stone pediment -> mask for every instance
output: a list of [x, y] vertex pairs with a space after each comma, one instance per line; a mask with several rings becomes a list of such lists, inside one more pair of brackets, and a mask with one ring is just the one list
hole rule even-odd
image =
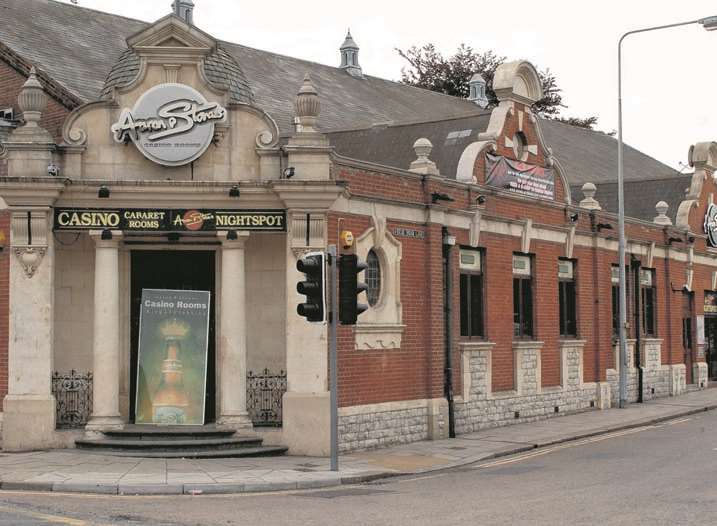
[[170, 54], [184, 54], [205, 56], [214, 51], [217, 45], [217, 41], [209, 35], [187, 24], [172, 13], [147, 28], [131, 36], [127, 40], [128, 46], [141, 56], [158, 56], [165, 57]]

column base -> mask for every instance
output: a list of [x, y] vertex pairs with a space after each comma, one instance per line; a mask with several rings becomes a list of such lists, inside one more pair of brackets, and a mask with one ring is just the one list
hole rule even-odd
[[282, 436], [285, 446], [289, 447], [289, 455], [326, 457], [330, 455], [330, 397], [329, 392], [312, 393], [302, 393], [286, 392], [283, 397], [283, 412]]
[[56, 446], [55, 433], [55, 420], [56, 402], [54, 396], [18, 395], [7, 395], [3, 402], [4, 413], [3, 418], [3, 450], [16, 452], [50, 448]]
[[85, 438], [91, 439], [96, 438], [101, 438], [104, 431], [114, 431], [124, 429], [125, 424], [121, 417], [119, 415], [115, 416], [92, 416], [85, 427]]
[[221, 415], [217, 420], [216, 425], [218, 428], [235, 429], [239, 432], [253, 431], [253, 424], [247, 412], [243, 414], [233, 415]]

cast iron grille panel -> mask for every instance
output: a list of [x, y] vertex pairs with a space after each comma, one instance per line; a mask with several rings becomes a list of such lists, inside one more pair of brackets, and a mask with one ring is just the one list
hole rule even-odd
[[52, 376], [52, 391], [56, 401], [56, 428], [61, 429], [73, 429], [85, 427], [92, 412], [93, 382], [92, 372], [80, 373], [73, 370], [68, 374], [61, 374], [55, 371]]
[[247, 375], [247, 410], [254, 426], [282, 427], [282, 398], [287, 389], [287, 374], [283, 370], [276, 374], [265, 369], [259, 374], [255, 374], [250, 370]]

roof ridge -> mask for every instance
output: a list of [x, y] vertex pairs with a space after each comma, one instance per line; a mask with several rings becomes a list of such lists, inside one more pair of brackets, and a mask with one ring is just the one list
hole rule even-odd
[[355, 128], [351, 128], [339, 130], [334, 130], [325, 132], [330, 135], [340, 133], [349, 133], [368, 130], [381, 127], [392, 128], [396, 128], [412, 126], [423, 124], [427, 124], [457, 120], [481, 117], [490, 115], [490, 112], [483, 111], [478, 113], [468, 113], [464, 115], [447, 116], [433, 119], [425, 119], [410, 121], [395, 122], [387, 121], [383, 127], [383, 123], [377, 123], [371, 126], [366, 126]]

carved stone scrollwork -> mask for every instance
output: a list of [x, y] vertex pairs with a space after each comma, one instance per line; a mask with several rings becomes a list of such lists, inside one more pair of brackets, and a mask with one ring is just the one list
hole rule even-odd
[[87, 140], [87, 133], [83, 129], [79, 128], [71, 128], [65, 138], [67, 143], [76, 146], [82, 146], [86, 144]]
[[25, 246], [27, 247], [14, 247], [14, 252], [23, 268], [27, 277], [31, 279], [35, 274], [45, 255], [47, 250], [46, 247]]
[[257, 147], [262, 148], [266, 148], [272, 146], [274, 141], [274, 136], [269, 130], [265, 130], [260, 132], [256, 135], [256, 143]]

